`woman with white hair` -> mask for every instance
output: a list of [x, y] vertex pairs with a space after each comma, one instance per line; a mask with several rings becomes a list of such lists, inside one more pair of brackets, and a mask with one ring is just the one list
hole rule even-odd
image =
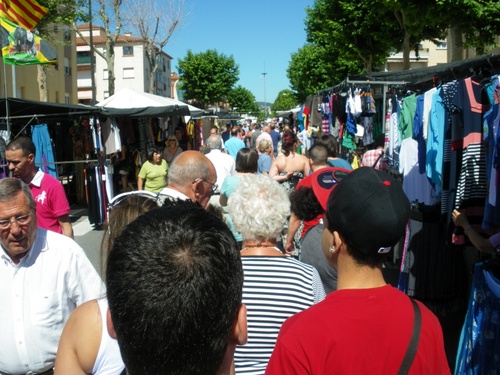
[[244, 239], [241, 254], [244, 273], [243, 302], [247, 306], [248, 332], [248, 343], [244, 346], [238, 346], [235, 355], [235, 364], [236, 374], [264, 374], [270, 356], [274, 348], [276, 338], [283, 322], [289, 317], [324, 299], [325, 292], [316, 269], [284, 254], [276, 245], [276, 237], [280, 234], [286, 218], [290, 213], [290, 203], [287, 192], [270, 176], [249, 174], [242, 176], [237, 189], [229, 198], [228, 209], [235, 227]]

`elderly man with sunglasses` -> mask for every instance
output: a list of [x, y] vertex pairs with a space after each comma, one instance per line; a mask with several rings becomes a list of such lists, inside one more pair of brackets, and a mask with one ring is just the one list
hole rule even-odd
[[71, 239], [63, 235], [37, 227], [36, 205], [28, 186], [19, 179], [5, 178], [0, 181], [0, 238], [1, 242], [0, 259], [0, 299], [2, 306], [0, 310], [0, 374], [10, 375], [27, 374], [52, 374], [58, 343], [64, 324], [73, 310], [85, 301], [96, 298], [104, 293], [103, 283], [82, 249]]
[[165, 199], [178, 200], [191, 200], [198, 203], [205, 208], [213, 194], [218, 191], [217, 174], [215, 167], [207, 157], [198, 151], [184, 151], [174, 160], [170, 166], [168, 174], [168, 185], [160, 191], [160, 200], [164, 201]]

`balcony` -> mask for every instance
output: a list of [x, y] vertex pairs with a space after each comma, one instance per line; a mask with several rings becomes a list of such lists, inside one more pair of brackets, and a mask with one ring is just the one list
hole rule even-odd
[[77, 65], [88, 65], [90, 64], [92, 60], [92, 56], [88, 55], [85, 55], [81, 56], [77, 56]]

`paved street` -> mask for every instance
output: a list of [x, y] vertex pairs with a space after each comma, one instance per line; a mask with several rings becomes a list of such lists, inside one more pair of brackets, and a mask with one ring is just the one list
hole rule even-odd
[[72, 209], [70, 215], [73, 221], [74, 239], [85, 251], [88, 257], [98, 272], [101, 274], [100, 259], [100, 246], [103, 235], [103, 230], [94, 230], [88, 221], [87, 210], [79, 208], [77, 209]]

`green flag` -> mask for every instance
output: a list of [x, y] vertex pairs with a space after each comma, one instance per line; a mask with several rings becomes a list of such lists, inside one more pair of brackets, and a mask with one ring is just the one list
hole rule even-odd
[[5, 64], [14, 65], [31, 65], [42, 64], [44, 65], [56, 63], [57, 55], [56, 50], [47, 42], [23, 27], [19, 26], [4, 18], [0, 17], [0, 31], [2, 42], [2, 56]]

